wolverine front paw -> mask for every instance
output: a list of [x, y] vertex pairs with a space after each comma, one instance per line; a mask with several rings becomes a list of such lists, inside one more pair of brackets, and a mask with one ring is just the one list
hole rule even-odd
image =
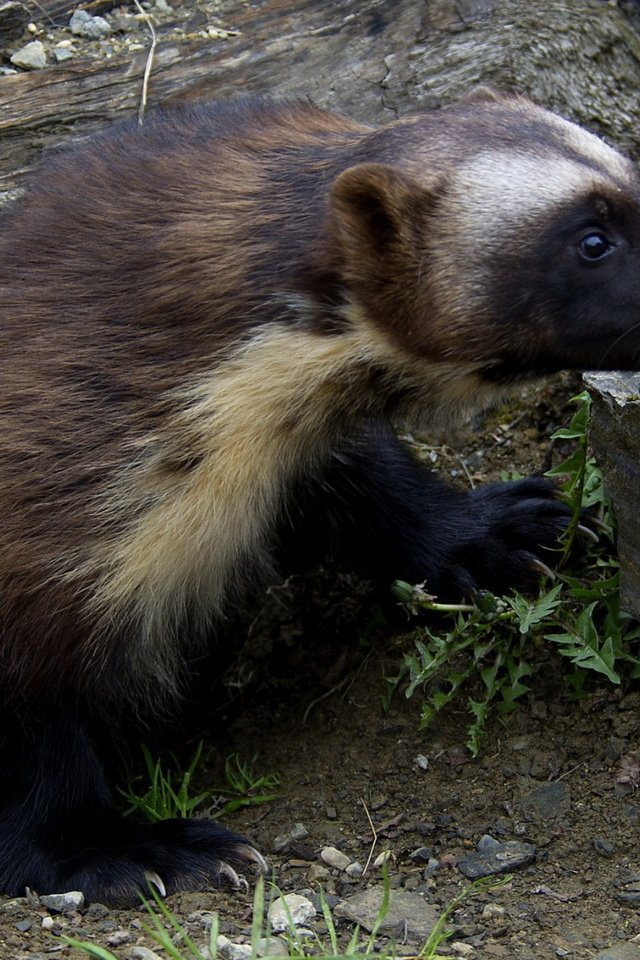
[[500, 594], [512, 588], [523, 589], [534, 587], [543, 573], [551, 571], [561, 554], [561, 536], [567, 530], [572, 514], [570, 508], [559, 499], [557, 487], [546, 478], [532, 478], [519, 481], [488, 485], [475, 490], [469, 495], [465, 505], [465, 520], [468, 524], [466, 537], [455, 549], [450, 559], [451, 586], [458, 595], [470, 596], [481, 588]]
[[91, 824], [81, 824], [76, 836], [67, 835], [62, 849], [56, 850], [56, 834], [43, 829], [36, 837], [22, 835], [19, 847], [12, 851], [6, 848], [1, 852], [0, 881], [2, 892], [23, 896], [26, 886], [41, 894], [75, 890], [83, 891], [86, 902], [98, 901], [111, 906], [139, 905], [142, 896], [148, 896], [151, 885], [163, 896], [179, 891], [204, 889], [225, 883], [237, 888], [247, 884], [242, 873], [256, 867], [262, 871], [267, 870], [264, 859], [245, 838], [228, 830], [211, 820], [168, 820], [150, 825], [136, 825], [113, 814], [98, 815]]

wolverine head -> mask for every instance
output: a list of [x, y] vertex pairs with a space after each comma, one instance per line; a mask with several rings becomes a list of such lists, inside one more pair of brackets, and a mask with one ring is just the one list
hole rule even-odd
[[477, 365], [485, 379], [501, 383], [564, 368], [585, 369], [637, 368], [640, 364], [640, 177], [631, 162], [594, 135], [526, 100], [484, 92], [444, 111], [397, 122], [365, 138], [358, 148], [359, 161], [347, 169], [332, 183], [331, 206], [345, 281], [374, 324], [388, 333], [400, 347], [431, 360]]

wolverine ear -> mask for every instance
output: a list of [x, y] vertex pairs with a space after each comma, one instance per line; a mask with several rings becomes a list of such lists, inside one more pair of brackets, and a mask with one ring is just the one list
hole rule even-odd
[[330, 202], [337, 235], [347, 262], [364, 264], [383, 260], [418, 241], [420, 229], [434, 203], [434, 193], [400, 170], [386, 164], [364, 163], [347, 169], [337, 177], [332, 186]]
[[484, 102], [505, 102], [516, 99], [513, 95], [503, 93], [488, 85], [479, 85], [472, 88], [466, 93], [463, 96], [459, 102], [463, 104], [470, 104]]

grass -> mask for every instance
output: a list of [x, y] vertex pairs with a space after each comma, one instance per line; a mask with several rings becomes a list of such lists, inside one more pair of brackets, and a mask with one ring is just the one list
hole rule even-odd
[[[574, 443], [574, 452], [547, 474], [561, 481], [560, 488], [572, 514], [555, 583], [543, 582], [538, 596], [530, 599], [515, 592], [501, 597], [482, 592], [472, 604], [439, 604], [420, 587], [398, 582], [394, 592], [410, 613], [426, 610], [438, 618], [434, 625], [422, 626], [413, 634], [414, 650], [405, 654], [401, 673], [390, 680], [390, 693], [402, 687], [407, 698], [426, 690], [421, 709], [421, 723], [426, 727], [447, 704], [465, 695], [470, 715], [467, 744], [473, 756], [478, 753], [489, 714], [510, 712], [530, 689], [529, 682], [536, 668], [536, 652], [542, 648], [565, 664], [568, 697], [582, 697], [589, 677], [595, 674], [618, 686], [623, 676], [640, 677], [640, 656], [632, 651], [640, 638], [640, 628], [632, 627], [620, 613], [618, 564], [613, 548], [614, 519], [604, 493], [601, 474], [587, 450], [591, 399], [586, 392], [573, 399], [578, 408], [569, 425], [555, 433], [553, 438]], [[568, 566], [585, 508], [593, 514], [604, 533], [597, 544], [590, 541], [576, 572]]]
[[[394, 957], [394, 948], [392, 944], [380, 951], [377, 939], [380, 928], [389, 910], [392, 895], [388, 876], [385, 872], [383, 898], [371, 933], [365, 934], [356, 926], [348, 942], [341, 947], [334, 919], [321, 891], [320, 904], [326, 931], [322, 936], [298, 930], [289, 915], [289, 928], [280, 939], [287, 945], [287, 956], [292, 960], [314, 957], [318, 960], [349, 960], [375, 955], [384, 959]], [[152, 900], [143, 901], [151, 922], [143, 926], [144, 930], [171, 960], [216, 960], [219, 955], [220, 927], [218, 915], [213, 915], [207, 943], [199, 947], [177, 918], [162, 900], [156, 890], [151, 888]], [[510, 876], [499, 879], [484, 879], [473, 882], [451, 901], [441, 913], [428, 938], [417, 953], [415, 960], [454, 960], [439, 951], [452, 934], [447, 924], [454, 911], [468, 898], [510, 882]], [[250, 939], [251, 960], [264, 956], [264, 944], [272, 935], [265, 917], [269, 903], [282, 895], [274, 884], [267, 899], [264, 879], [260, 876], [255, 887]], [[64, 936], [63, 940], [68, 944], [99, 960], [119, 960], [110, 950], [90, 942], [77, 940]]]
[[130, 784], [128, 788], [119, 790], [128, 804], [125, 814], [138, 813], [153, 822], [171, 818], [188, 818], [211, 797], [209, 791], [191, 795], [193, 777], [201, 761], [203, 745], [200, 741], [188, 768], [180, 773], [175, 772], [178, 767], [177, 759], [172, 758], [174, 769], [165, 768], [161, 760], [153, 758], [150, 751], [144, 744], [141, 748], [147, 772], [148, 784], [142, 793], [135, 791], [143, 777], [137, 777]]
[[126, 789], [119, 790], [128, 805], [125, 814], [137, 813], [152, 821], [158, 821], [170, 818], [186, 818], [204, 810], [207, 803], [207, 811], [222, 816], [244, 807], [262, 804], [274, 800], [279, 779], [276, 774], [259, 774], [255, 772], [256, 756], [247, 762], [242, 761], [237, 754], [233, 754], [225, 760], [225, 784], [218, 790], [208, 790], [193, 794], [193, 779], [202, 763], [203, 745], [200, 741], [186, 770], [180, 772], [177, 759], [172, 756], [168, 767], [160, 758], [154, 759], [146, 745], [141, 747], [146, 769], [146, 775], [135, 778]]

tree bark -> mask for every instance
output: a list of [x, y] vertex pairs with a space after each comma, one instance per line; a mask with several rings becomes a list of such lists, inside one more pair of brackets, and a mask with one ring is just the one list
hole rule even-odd
[[[256, 6], [231, 2], [224, 8], [225, 23], [239, 34], [222, 39], [176, 41], [168, 27], [163, 29], [153, 58], [147, 109], [197, 98], [228, 98], [239, 95], [304, 96], [365, 121], [377, 123], [413, 111], [434, 108], [456, 99], [481, 82], [508, 91], [520, 91], [599, 132], [636, 156], [640, 152], [637, 136], [637, 91], [640, 85], [640, 40], [623, 11], [603, 0], [426, 0], [331, 0], [268, 0]], [[86, 134], [118, 118], [137, 114], [148, 54], [147, 50], [106, 60], [85, 59], [0, 79], [0, 192], [19, 186], [41, 150]]]

